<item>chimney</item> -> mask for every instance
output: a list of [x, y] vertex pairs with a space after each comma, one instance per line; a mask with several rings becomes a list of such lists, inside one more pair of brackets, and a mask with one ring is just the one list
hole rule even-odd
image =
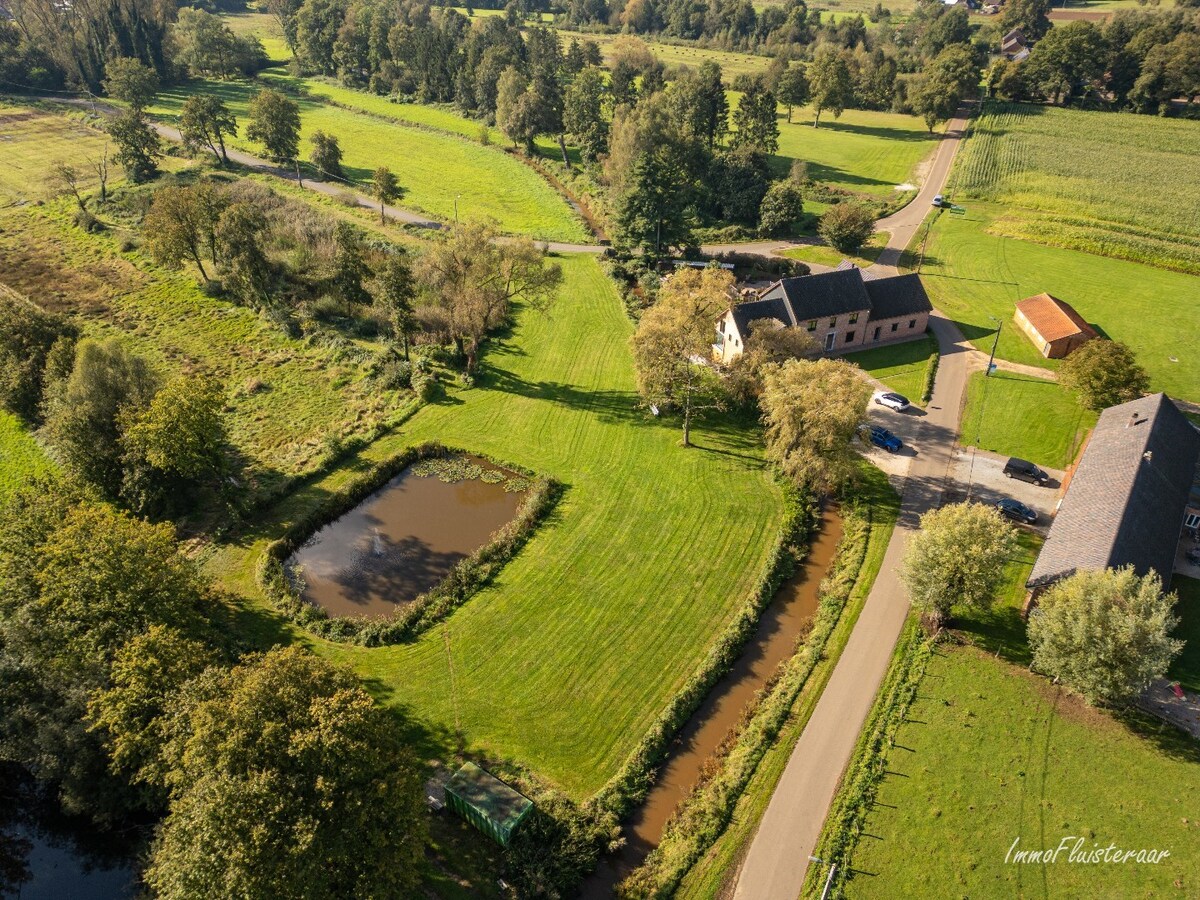
[[1131, 415], [1126, 427], [1131, 427], [1140, 424], [1147, 420], [1143, 417], [1140, 417], [1138, 412], [1134, 411]]

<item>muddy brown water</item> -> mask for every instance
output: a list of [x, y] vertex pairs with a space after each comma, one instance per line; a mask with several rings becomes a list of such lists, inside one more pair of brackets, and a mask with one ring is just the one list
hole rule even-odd
[[303, 581], [302, 597], [336, 616], [384, 617], [437, 584], [460, 561], [490, 540], [491, 535], [514, 517], [526, 492], [505, 492], [503, 484], [489, 484], [477, 479], [448, 483], [431, 476], [418, 476], [408, 468], [347, 513], [317, 532], [289, 559], [288, 568]]
[[842, 520], [835, 511], [825, 511], [807, 555], [797, 572], [780, 588], [760, 619], [759, 625], [731, 671], [716, 684], [678, 736], [645, 802], [636, 810], [622, 830], [627, 844], [617, 853], [602, 860], [597, 872], [585, 883], [580, 896], [585, 900], [612, 898], [615, 886], [639, 865], [660, 840], [668, 818], [698, 780], [701, 769], [741, 717], [747, 707], [782, 662], [794, 654], [798, 641], [806, 634], [817, 608], [819, 586], [831, 565], [842, 533]]

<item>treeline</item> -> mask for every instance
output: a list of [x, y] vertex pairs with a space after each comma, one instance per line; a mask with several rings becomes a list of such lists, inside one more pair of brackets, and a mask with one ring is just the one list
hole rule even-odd
[[143, 878], [156, 897], [239, 896], [401, 896], [415, 893], [426, 843], [420, 770], [393, 716], [378, 708], [352, 675], [297, 647], [255, 653], [231, 640], [230, 613], [192, 562], [180, 554], [169, 526], [148, 524], [105, 503], [93, 491], [62, 478], [26, 486], [0, 510], [0, 758], [20, 764], [57, 795], [64, 808], [109, 828], [150, 823], [153, 833]]
[[[1189, 112], [1200, 93], [1200, 12], [1179, 8], [1163, 11], [1119, 10], [1103, 23], [1079, 21], [1056, 25], [1037, 40], [1027, 58], [1019, 62], [997, 61], [987, 72], [987, 82], [992, 94], [1011, 100], [1035, 99], [1062, 104], [1102, 105], [1136, 112], [1170, 114], [1175, 111], [1176, 101], [1183, 100]], [[1042, 29], [1035, 26], [1032, 37]]]

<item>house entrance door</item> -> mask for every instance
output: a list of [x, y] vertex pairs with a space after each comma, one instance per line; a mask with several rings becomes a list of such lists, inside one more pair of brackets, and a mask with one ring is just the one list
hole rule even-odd
[[825, 338], [825, 346], [824, 348], [826, 352], [830, 351], [834, 349], [836, 334], [835, 332], [829, 332]]
[[873, 334], [873, 341], [878, 341], [880, 337], [881, 327], [875, 327]]

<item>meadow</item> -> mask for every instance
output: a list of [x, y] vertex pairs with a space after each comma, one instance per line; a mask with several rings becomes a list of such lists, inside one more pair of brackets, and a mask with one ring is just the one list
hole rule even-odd
[[[0, 168], [0, 192], [14, 200], [0, 212], [0, 281], [49, 308], [73, 315], [89, 337], [118, 337], [167, 376], [203, 370], [220, 378], [231, 395], [230, 429], [233, 443], [255, 468], [261, 486], [268, 486], [278, 477], [309, 472], [323, 460], [330, 440], [365, 434], [395, 414], [398, 394], [379, 388], [370, 378], [369, 354], [351, 351], [344, 342], [322, 345], [290, 337], [251, 310], [204, 295], [191, 273], [169, 271], [153, 264], [138, 249], [119, 250], [118, 243], [136, 237], [124, 229], [90, 235], [71, 224], [73, 201], [17, 206], [15, 202], [43, 199], [42, 158], [58, 158], [82, 168], [103, 143], [103, 135], [74, 119], [52, 112], [9, 106], [0, 111], [7, 122], [5, 147], [13, 164]], [[113, 178], [109, 188], [120, 191], [120, 178]]]
[[[301, 155], [307, 158], [310, 148], [308, 137], [317, 129], [337, 136], [342, 147], [345, 176], [362, 187], [368, 185], [374, 168], [385, 164], [396, 174], [405, 192], [398, 205], [453, 221], [456, 213], [463, 220], [494, 222], [504, 232], [551, 240], [579, 242], [589, 239], [583, 223], [563, 199], [537, 172], [499, 148], [426, 128], [418, 128], [328, 104], [312, 93], [299, 99], [302, 127]], [[261, 153], [263, 149], [244, 137], [250, 98], [266, 83], [242, 80], [199, 80], [163, 89], [148, 112], [168, 122], [174, 121], [187, 97], [200, 92], [219, 95], [239, 119], [239, 135], [232, 144], [250, 153]]]
[[17, 417], [5, 410], [0, 409], [0, 491], [0, 503], [4, 502], [10, 494], [28, 479], [51, 469], [52, 464], [27, 428]]
[[1095, 424], [1096, 415], [1080, 406], [1077, 397], [1056, 382], [1000, 370], [988, 377], [981, 371], [969, 376], [961, 429], [961, 443], [1007, 456], [1017, 456], [1049, 468], [1064, 470], [1073, 460], [1087, 433]]
[[917, 340], [845, 354], [845, 359], [857, 365], [870, 375], [919, 405], [925, 389], [926, 373], [930, 357], [937, 352], [936, 340], [926, 334]]
[[[1200, 883], [1200, 864], [1193, 853], [1200, 831], [1192, 800], [1200, 786], [1200, 755], [1193, 740], [1138, 713], [1123, 717], [1089, 708], [1064, 688], [1028, 671], [1028, 648], [1019, 611], [1024, 582], [1039, 547], [1037, 538], [1025, 532], [1020, 551], [1006, 569], [1004, 584], [992, 611], [959, 617], [954, 623], [967, 645], [940, 644], [886, 759], [887, 772], [850, 862], [853, 873], [842, 894], [849, 898], [919, 896], [935, 883], [961, 896], [1076, 896], [1115, 897], [1192, 894]], [[1067, 835], [1083, 837], [1085, 846], [1170, 849], [1171, 855], [1158, 865], [1069, 865], [1064, 856], [1055, 864], [1005, 864], [1005, 855], [1018, 837], [1022, 849], [1054, 848]]]
[[208, 565], [227, 587], [250, 597], [265, 632], [285, 627], [262, 605], [253, 574], [258, 555], [272, 536], [366, 466], [418, 441], [440, 440], [525, 466], [564, 482], [567, 492], [551, 517], [498, 578], [446, 621], [411, 644], [369, 649], [308, 639], [320, 652], [352, 665], [381, 701], [416, 719], [440, 753], [451, 747], [456, 726], [469, 747], [521, 762], [582, 800], [611, 778], [754, 585], [782, 520], [782, 495], [764, 461], [756, 430], [740, 426], [699, 429], [694, 450], [680, 448], [678, 423], [655, 419], [639, 406], [628, 340], [632, 330], [614, 287], [591, 257], [563, 257], [565, 282], [549, 315], [523, 308], [512, 331], [490, 343], [474, 388], [448, 387], [445, 398], [419, 411], [408, 423], [348, 459], [339, 470], [306, 486], [264, 516], [264, 527], [215, 553]]
[[[1008, 208], [995, 204], [969, 201], [965, 215], [939, 215], [930, 228], [921, 275], [934, 306], [956, 321], [976, 347], [988, 353], [996, 325], [991, 316], [1003, 322], [997, 355], [1016, 362], [1056, 369], [1059, 362], [1045, 359], [1011, 321], [1017, 300], [1046, 291], [1069, 303], [1102, 334], [1130, 345], [1149, 374], [1152, 388], [1185, 399], [1200, 401], [1200, 356], [1187, 350], [1200, 345], [1200, 317], [1194, 314], [1194, 299], [1200, 291], [1200, 278], [1132, 262], [1006, 237], [993, 232], [992, 225]], [[909, 262], [915, 264], [924, 229], [916, 237]]]
[[1004, 204], [1006, 210], [991, 223], [990, 232], [1200, 275], [1200, 156], [1194, 151], [1200, 142], [1200, 122], [1121, 113], [1079, 111], [1024, 104], [994, 104], [974, 123], [957, 165], [951, 191], [960, 203], [975, 199]]

